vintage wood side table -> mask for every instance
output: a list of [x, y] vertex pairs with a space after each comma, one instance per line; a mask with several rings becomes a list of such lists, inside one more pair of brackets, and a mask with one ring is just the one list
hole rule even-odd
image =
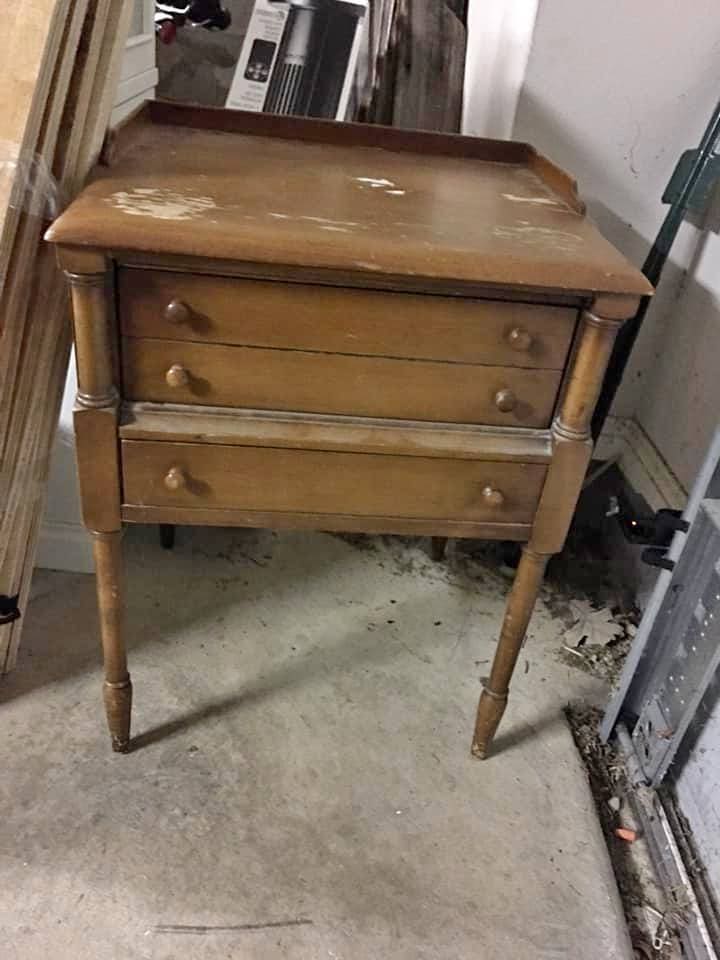
[[525, 543], [506, 612], [492, 669], [479, 703], [472, 753], [484, 758], [504, 710], [509, 684], [549, 555], [562, 548], [591, 453], [588, 427], [616, 332], [650, 288], [644, 277], [605, 241], [586, 217], [572, 179], [526, 144], [190, 107], [150, 102], [110, 139], [92, 181], [49, 231], [71, 287], [79, 387], [75, 423], [83, 515], [94, 541], [105, 670], [104, 697], [114, 750], [127, 751], [130, 741], [131, 686], [125, 651], [120, 539], [122, 523], [192, 524], [376, 532], [513, 540]]

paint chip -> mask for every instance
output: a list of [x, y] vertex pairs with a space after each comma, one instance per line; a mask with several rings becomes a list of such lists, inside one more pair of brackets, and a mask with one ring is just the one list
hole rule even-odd
[[511, 226], [503, 225], [492, 228], [492, 233], [495, 237], [522, 245], [541, 246], [563, 253], [572, 253], [583, 244], [583, 238], [576, 234], [547, 227], [525, 226]]
[[562, 206], [566, 206], [565, 204], [558, 200], [547, 197], [528, 197], [505, 193], [500, 194], [503, 198], [513, 202], [543, 205]]
[[211, 197], [185, 195], [177, 191], [157, 188], [134, 188], [129, 191], [117, 191], [104, 201], [126, 214], [164, 220], [189, 220], [201, 218], [208, 210], [216, 209], [217, 205]]

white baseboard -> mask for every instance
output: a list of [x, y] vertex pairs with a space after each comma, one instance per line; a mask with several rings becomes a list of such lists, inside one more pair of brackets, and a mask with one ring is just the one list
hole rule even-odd
[[651, 509], [656, 510], [663, 508], [683, 509], [687, 499], [687, 494], [647, 434], [635, 419], [609, 416], [595, 450], [595, 457], [601, 461], [617, 457], [619, 467], [629, 484], [644, 497]]
[[78, 524], [45, 521], [41, 528], [35, 562], [35, 566], [50, 569], [71, 572], [92, 573], [94, 569], [91, 539], [85, 528]]

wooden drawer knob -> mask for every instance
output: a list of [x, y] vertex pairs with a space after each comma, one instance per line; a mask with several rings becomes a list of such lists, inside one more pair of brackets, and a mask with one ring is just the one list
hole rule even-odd
[[164, 478], [164, 486], [170, 491], [176, 491], [185, 487], [187, 483], [187, 478], [182, 468], [178, 466], [172, 466]]
[[177, 299], [172, 299], [164, 309], [163, 314], [164, 318], [169, 322], [175, 324], [181, 324], [188, 323], [192, 317], [192, 312], [190, 308], [184, 301]]
[[508, 389], [501, 389], [496, 393], [494, 398], [496, 407], [502, 412], [511, 412], [515, 407], [517, 403], [517, 399], [514, 393]]
[[190, 376], [187, 370], [181, 364], [173, 364], [167, 371], [165, 377], [168, 386], [175, 388], [186, 387], [190, 381]]
[[529, 351], [533, 343], [533, 339], [530, 333], [526, 330], [520, 327], [516, 327], [511, 330], [507, 336], [508, 344], [515, 350], [519, 352], [525, 352]]
[[496, 508], [503, 506], [505, 498], [501, 491], [488, 485], [483, 488], [481, 492], [482, 499], [486, 505]]

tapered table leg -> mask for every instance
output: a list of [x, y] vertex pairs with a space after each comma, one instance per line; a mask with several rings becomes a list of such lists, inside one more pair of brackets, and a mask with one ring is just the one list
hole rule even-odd
[[501, 631], [489, 678], [482, 692], [478, 707], [472, 750], [474, 756], [481, 759], [485, 758], [503, 714], [507, 701], [510, 680], [518, 657], [539, 591], [549, 555], [536, 553], [525, 546], [508, 601]]
[[431, 556], [433, 561], [437, 562], [441, 562], [445, 557], [448, 539], [445, 537], [431, 537]]
[[113, 750], [117, 752], [127, 752], [129, 748], [132, 693], [132, 687], [128, 671], [123, 627], [124, 609], [121, 539], [121, 531], [109, 533], [93, 533], [93, 544], [96, 573], [96, 581], [104, 662], [104, 683], [103, 692], [108, 726], [111, 736]]
[[159, 526], [159, 536], [161, 545], [164, 549], [169, 550], [173, 549], [175, 542], [175, 525], [171, 524], [161, 523]]
[[486, 757], [506, 705], [510, 681], [539, 591], [549, 557], [562, 549], [570, 525], [592, 450], [589, 431], [589, 424], [615, 337], [621, 321], [585, 311], [582, 316], [569, 371], [562, 389], [558, 411], [551, 428], [552, 456], [537, 509], [528, 546], [524, 547], [508, 602], [490, 677], [480, 698], [472, 747], [473, 755], [482, 759]]

